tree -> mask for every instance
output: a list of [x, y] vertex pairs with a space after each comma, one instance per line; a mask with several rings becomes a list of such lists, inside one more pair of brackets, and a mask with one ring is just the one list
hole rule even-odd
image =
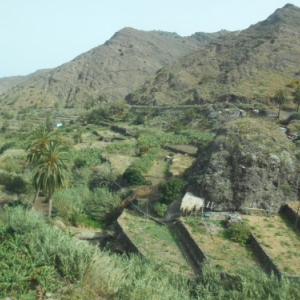
[[67, 185], [69, 170], [67, 163], [67, 158], [65, 157], [66, 151], [65, 147], [58, 141], [54, 140], [50, 140], [50, 141], [45, 148], [41, 149], [41, 153], [39, 158], [34, 165], [33, 174], [33, 179], [35, 186], [42, 190], [47, 196], [49, 205], [48, 216], [50, 219], [52, 210], [52, 198], [55, 191], [60, 188], [68, 186]]
[[131, 185], [141, 185], [145, 183], [145, 179], [140, 170], [132, 167], [130, 165], [125, 171], [123, 175], [123, 178], [127, 180], [127, 182]]
[[[53, 132], [49, 132], [46, 127], [46, 125], [42, 125], [35, 129], [31, 135], [28, 138], [26, 142], [25, 148], [27, 153], [27, 161], [30, 165], [34, 166], [41, 158], [45, 149], [46, 149], [50, 141], [55, 139]], [[36, 193], [34, 197], [32, 205], [34, 205], [38, 196], [40, 191], [40, 187], [36, 185], [35, 184]]]
[[161, 194], [161, 202], [167, 204], [169, 204], [173, 202], [174, 201], [178, 200], [183, 189], [184, 185], [183, 181], [179, 178], [177, 177], [173, 177], [166, 183], [160, 183], [159, 186], [159, 190]]
[[[49, 131], [45, 124], [36, 128], [33, 132], [27, 139], [25, 147], [27, 154], [27, 161], [33, 168], [33, 174], [34, 172], [33, 180], [33, 184], [36, 190], [32, 205], [34, 206], [35, 203], [41, 190], [45, 190], [44, 186], [41, 184], [40, 180], [36, 180], [37, 173], [36, 175], [37, 166], [44, 162], [47, 157], [49, 158], [49, 152], [53, 152], [55, 147], [55, 151], [60, 150], [61, 152], [65, 148], [61, 139], [61, 138], [52, 131]], [[50, 202], [49, 206], [52, 205]]]
[[300, 86], [299, 84], [294, 94], [294, 100], [297, 104], [297, 112], [299, 112], [300, 102]]
[[287, 93], [283, 90], [278, 90], [275, 94], [275, 100], [278, 105], [279, 109], [278, 107], [278, 119], [280, 118], [280, 114], [283, 103], [284, 103], [288, 100], [286, 94]]

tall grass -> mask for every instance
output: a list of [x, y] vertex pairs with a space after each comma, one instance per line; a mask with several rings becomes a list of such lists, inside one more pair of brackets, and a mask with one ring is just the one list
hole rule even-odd
[[77, 299], [112, 299], [135, 300], [145, 299], [154, 300], [217, 299], [235, 299], [239, 300], [250, 299], [300, 299], [300, 289], [297, 283], [284, 278], [280, 280], [276, 277], [267, 275], [257, 268], [249, 267], [232, 274], [221, 273], [209, 265], [205, 265], [202, 273], [195, 281], [180, 275], [176, 275], [165, 269], [163, 265], [159, 265], [154, 261], [148, 261], [140, 257], [133, 255], [129, 258], [125, 256], [119, 256], [104, 252], [85, 242], [76, 239], [46, 223], [42, 216], [18, 207], [14, 208], [5, 208], [0, 214], [0, 297], [13, 297], [17, 299], [38, 299], [37, 291], [41, 289], [49, 293], [53, 293], [53, 298], [66, 300]]

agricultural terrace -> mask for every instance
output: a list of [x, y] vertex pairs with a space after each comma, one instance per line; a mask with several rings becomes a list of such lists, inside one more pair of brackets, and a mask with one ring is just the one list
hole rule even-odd
[[174, 272], [181, 273], [189, 276], [193, 274], [185, 258], [178, 248], [175, 240], [167, 226], [160, 225], [154, 221], [140, 217], [134, 213], [129, 211], [124, 211], [118, 220], [126, 234], [139, 250], [146, 258], [154, 261], [168, 268]]
[[252, 232], [256, 237], [259, 242], [275, 263], [282, 272], [291, 275], [300, 275], [300, 237], [299, 233], [294, 231], [294, 225], [283, 215], [275, 215], [274, 217], [252, 216], [247, 215], [243, 217], [248, 221]]
[[254, 255], [249, 245], [242, 245], [229, 239], [226, 235], [226, 232], [221, 220], [206, 220], [204, 221], [199, 217], [188, 216], [181, 219], [190, 234], [209, 260], [210, 263], [221, 270], [230, 271], [237, 269], [241, 269], [250, 266], [258, 266], [259, 264]]

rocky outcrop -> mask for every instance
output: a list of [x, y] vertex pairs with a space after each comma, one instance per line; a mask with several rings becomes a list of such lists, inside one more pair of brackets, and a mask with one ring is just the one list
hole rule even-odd
[[256, 120], [249, 118], [241, 118], [230, 122], [219, 132], [209, 153], [204, 157], [198, 157], [196, 165], [192, 172], [190, 190], [198, 195], [202, 196], [208, 201], [214, 202], [214, 208], [218, 210], [237, 210], [245, 207], [260, 208], [277, 211], [283, 202], [296, 198], [298, 182], [298, 162], [296, 157], [299, 153], [294, 144], [280, 129], [278, 125], [262, 120]]

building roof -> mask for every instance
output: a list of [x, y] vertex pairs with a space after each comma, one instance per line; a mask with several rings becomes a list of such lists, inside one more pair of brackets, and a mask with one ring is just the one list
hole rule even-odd
[[190, 211], [194, 209], [199, 210], [203, 205], [204, 207], [204, 199], [196, 196], [189, 192], [187, 192], [183, 198], [182, 200], [180, 209], [184, 211], [186, 210]]

